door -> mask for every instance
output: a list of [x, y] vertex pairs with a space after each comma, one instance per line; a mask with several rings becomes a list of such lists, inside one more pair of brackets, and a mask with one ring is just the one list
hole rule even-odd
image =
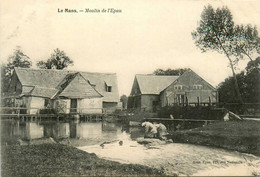
[[185, 102], [185, 95], [183, 94], [176, 94], [176, 98], [175, 98], [174, 102], [178, 104], [182, 104], [182, 106]]
[[159, 105], [159, 101], [153, 101], [153, 112], [156, 112]]
[[70, 110], [71, 113], [76, 113], [77, 111], [77, 99], [71, 99], [71, 103]]

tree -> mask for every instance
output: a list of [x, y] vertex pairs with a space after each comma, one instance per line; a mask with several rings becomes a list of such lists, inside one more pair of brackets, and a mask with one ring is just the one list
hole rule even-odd
[[10, 78], [12, 74], [12, 72], [14, 69], [14, 67], [29, 68], [32, 66], [32, 62], [29, 60], [31, 60], [28, 56], [23, 53], [23, 51], [22, 51], [20, 46], [17, 46], [14, 50], [14, 51], [13, 55], [9, 56], [8, 58], [8, 62], [6, 68], [6, 76], [7, 74]]
[[[259, 103], [260, 101], [260, 75], [257, 68], [255, 66], [259, 67], [260, 65], [260, 57], [259, 57], [255, 59], [257, 60], [249, 61], [245, 70], [236, 75], [241, 93], [242, 98], [245, 102], [250, 103]], [[224, 82], [220, 83], [218, 87], [219, 97], [219, 101], [222, 102], [231, 103], [235, 103], [238, 101], [235, 93], [234, 86], [234, 77], [228, 77], [230, 78], [226, 78]]]
[[260, 103], [260, 75], [259, 71], [260, 61], [260, 57], [257, 57], [255, 60], [251, 61], [248, 62], [246, 69], [246, 74], [244, 82], [246, 87], [246, 91], [244, 95], [245, 95], [245, 101], [246, 101], [250, 103]]
[[192, 36], [195, 41], [196, 46], [200, 48], [204, 52], [211, 50], [216, 51], [222, 54], [223, 53], [225, 54], [229, 62], [232, 72], [234, 78], [236, 94], [238, 98], [239, 102], [243, 103], [243, 101], [239, 89], [238, 83], [235, 72], [234, 65], [238, 60], [232, 60], [231, 57], [238, 53], [235, 52], [236, 49], [234, 45], [234, 37], [237, 33], [234, 32], [234, 24], [231, 12], [227, 7], [217, 8], [215, 11], [212, 6], [208, 5], [209, 6], [205, 7], [201, 15], [201, 19], [199, 25], [196, 30], [197, 31], [192, 32]]
[[[242, 26], [244, 25], [236, 25], [234, 29], [234, 33], [233, 44], [231, 45], [235, 46], [235, 55], [241, 57], [239, 58], [243, 58], [244, 54], [246, 56], [254, 63], [252, 57], [252, 53], [255, 52], [260, 53], [260, 39], [258, 36], [258, 32], [256, 26], [252, 27], [251, 25]], [[254, 65], [255, 68], [257, 68], [257, 67], [258, 66]], [[256, 69], [258, 70], [260, 69]]]
[[156, 69], [153, 73], [156, 75], [176, 75], [174, 76], [178, 75], [181, 75], [189, 69], [187, 68], [175, 69], [171, 69], [169, 68], [165, 70], [161, 69]]
[[260, 59], [260, 57], [257, 57], [255, 60], [249, 61], [245, 69], [246, 69], [247, 73], [255, 72], [254, 71], [255, 67], [256, 68], [258, 69], [255, 69], [259, 71]]
[[124, 110], [125, 109], [127, 108], [128, 97], [126, 95], [122, 95], [120, 98], [120, 102], [121, 101], [123, 105], [122, 104]]
[[53, 54], [51, 54], [51, 57], [46, 61], [39, 61], [37, 64], [38, 67], [42, 69], [56, 69], [61, 70], [68, 67], [69, 65], [73, 65], [74, 62], [66, 55], [64, 51], [61, 51], [62, 50], [58, 49], [59, 48], [55, 49]]
[[[236, 91], [234, 85], [234, 77], [232, 76], [225, 79], [224, 82], [220, 83], [218, 87], [219, 98], [219, 102], [228, 103], [236, 103], [240, 101], [236, 95]], [[244, 84], [245, 74], [244, 72], [240, 72], [242, 73], [236, 74], [236, 76], [237, 80], [240, 87], [239, 88], [241, 93], [241, 97], [243, 97], [243, 88]]]
[[8, 58], [8, 63], [6, 64], [2, 64], [1, 69], [1, 86], [2, 92], [6, 92], [8, 88], [9, 84], [13, 71], [15, 67], [28, 68], [29, 68], [32, 66], [32, 62], [31, 62], [29, 57], [23, 53], [20, 46], [18, 46], [14, 49], [14, 53], [10, 56]]
[[2, 63], [1, 68], [1, 93], [7, 92], [10, 80], [10, 78], [7, 74], [7, 68], [6, 64], [3, 65]]

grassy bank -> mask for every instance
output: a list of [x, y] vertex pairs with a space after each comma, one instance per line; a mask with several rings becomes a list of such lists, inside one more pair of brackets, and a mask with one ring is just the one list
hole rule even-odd
[[220, 122], [208, 125], [204, 127], [196, 128], [195, 129], [172, 132], [169, 136], [174, 142], [179, 143], [188, 143], [202, 145], [218, 147], [236, 151], [250, 153], [255, 155], [260, 156], [260, 121], [252, 121], [236, 121]]
[[1, 176], [5, 177], [14, 176], [82, 176], [127, 176], [162, 176], [165, 174], [158, 170], [147, 167], [146, 166], [130, 164], [121, 164], [117, 162], [110, 161], [98, 158], [95, 154], [91, 154], [80, 150], [74, 147], [58, 144], [42, 144], [38, 145], [12, 146], [2, 146], [1, 153]]

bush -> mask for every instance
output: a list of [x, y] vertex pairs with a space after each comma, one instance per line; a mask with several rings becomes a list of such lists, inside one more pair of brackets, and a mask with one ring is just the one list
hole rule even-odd
[[219, 120], [223, 119], [225, 111], [225, 109], [213, 109], [210, 107], [201, 107], [183, 106], [176, 106], [172, 107], [164, 107], [160, 109], [158, 113], [158, 117], [163, 118], [169, 118], [171, 114], [175, 119], [189, 119], [208, 120]]

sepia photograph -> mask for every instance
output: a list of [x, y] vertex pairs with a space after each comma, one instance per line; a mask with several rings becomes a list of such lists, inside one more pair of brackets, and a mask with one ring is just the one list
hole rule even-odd
[[14, 0], [0, 2], [0, 49], [1, 81], [0, 121], [1, 141], [1, 177], [67, 176], [71, 177], [84, 176], [260, 176], [260, 7], [260, 0], [130, 0], [121, 1], [117, 0], [92, 1], [88, 0], [28, 0], [22, 1]]

